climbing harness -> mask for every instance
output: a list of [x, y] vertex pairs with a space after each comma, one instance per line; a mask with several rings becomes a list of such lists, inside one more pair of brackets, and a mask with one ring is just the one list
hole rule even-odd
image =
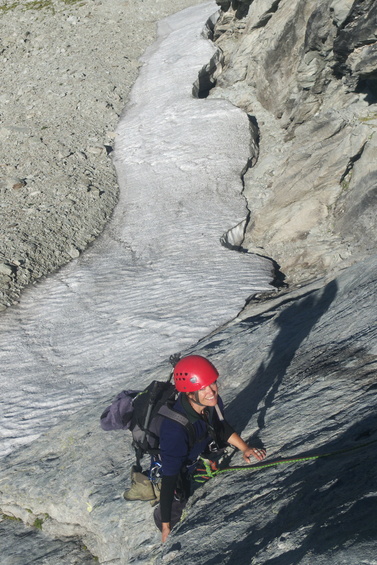
[[203, 457], [199, 457], [199, 459], [203, 464], [204, 468], [201, 467], [197, 467], [195, 472], [193, 476], [194, 481], [198, 483], [203, 483], [214, 477], [219, 473], [219, 469], [216, 462], [208, 460]]
[[315, 460], [327, 457], [345, 454], [371, 445], [377, 442], [377, 439], [366, 443], [356, 446], [317, 455], [301, 456], [277, 460], [266, 463], [260, 463], [244, 466], [232, 466], [224, 468], [217, 468], [216, 464], [202, 457], [199, 458], [203, 464], [204, 468], [197, 468], [195, 473], [193, 476], [195, 482], [204, 483], [218, 475], [230, 472], [245, 471], [256, 471], [283, 464], [298, 463]]

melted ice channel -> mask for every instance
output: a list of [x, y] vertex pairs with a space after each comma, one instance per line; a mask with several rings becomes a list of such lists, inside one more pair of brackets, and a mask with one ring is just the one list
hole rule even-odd
[[2, 455], [31, 441], [54, 423], [101, 395], [111, 395], [141, 379], [142, 371], [167, 359], [169, 355], [190, 345], [237, 314], [249, 296], [260, 290], [271, 290], [271, 262], [258, 257], [229, 250], [220, 245], [220, 237], [246, 217], [240, 174], [247, 161], [250, 136], [247, 115], [224, 100], [192, 98], [192, 86], [200, 70], [213, 55], [214, 47], [202, 34], [205, 22], [216, 10], [216, 3], [212, 2], [182, 11], [160, 23], [158, 41], [146, 53], [141, 73], [133, 88], [131, 100], [118, 126], [115, 159], [121, 194], [114, 216], [103, 235], [86, 253], [56, 274], [25, 292], [20, 305], [7, 311], [1, 318], [1, 450]]

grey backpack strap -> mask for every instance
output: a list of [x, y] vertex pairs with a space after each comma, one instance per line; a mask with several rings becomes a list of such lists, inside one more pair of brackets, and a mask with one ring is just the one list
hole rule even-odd
[[186, 426], [189, 422], [188, 418], [183, 414], [171, 409], [166, 405], [162, 405], [157, 413], [161, 415], [177, 422], [184, 426]]
[[162, 416], [177, 422], [184, 427], [187, 431], [189, 438], [189, 444], [191, 449], [197, 440], [196, 441], [196, 436], [194, 428], [187, 417], [183, 414], [170, 408], [165, 404], [160, 407], [158, 414]]
[[221, 411], [219, 406], [218, 405], [217, 403], [215, 406], [215, 409], [217, 413], [218, 417], [220, 421], [224, 421], [224, 417]]

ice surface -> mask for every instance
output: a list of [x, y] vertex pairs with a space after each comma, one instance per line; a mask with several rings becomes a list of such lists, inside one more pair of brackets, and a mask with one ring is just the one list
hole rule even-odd
[[224, 100], [193, 99], [191, 92], [199, 70], [212, 56], [214, 47], [201, 35], [205, 22], [216, 10], [216, 3], [210, 2], [184, 11], [161, 22], [158, 41], [145, 55], [144, 65], [132, 93], [132, 98], [118, 127], [115, 160], [121, 191], [120, 201], [105, 233], [84, 255], [53, 276], [26, 291], [20, 304], [1, 317], [1, 455], [5, 454], [34, 439], [54, 423], [99, 395], [115, 394], [132, 382], [134, 386], [145, 369], [158, 364], [171, 354], [192, 344], [237, 314], [249, 296], [260, 290], [271, 290], [271, 263], [259, 257], [228, 250], [220, 245], [220, 236], [245, 218], [247, 213], [240, 174], [248, 159], [249, 127], [247, 115]]

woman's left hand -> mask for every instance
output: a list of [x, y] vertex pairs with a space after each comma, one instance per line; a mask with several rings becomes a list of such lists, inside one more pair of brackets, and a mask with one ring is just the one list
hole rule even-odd
[[255, 457], [259, 461], [263, 460], [266, 456], [266, 450], [262, 448], [256, 448], [248, 447], [247, 449], [243, 451], [243, 457], [246, 462], [249, 463], [251, 462], [250, 459], [251, 456]]

